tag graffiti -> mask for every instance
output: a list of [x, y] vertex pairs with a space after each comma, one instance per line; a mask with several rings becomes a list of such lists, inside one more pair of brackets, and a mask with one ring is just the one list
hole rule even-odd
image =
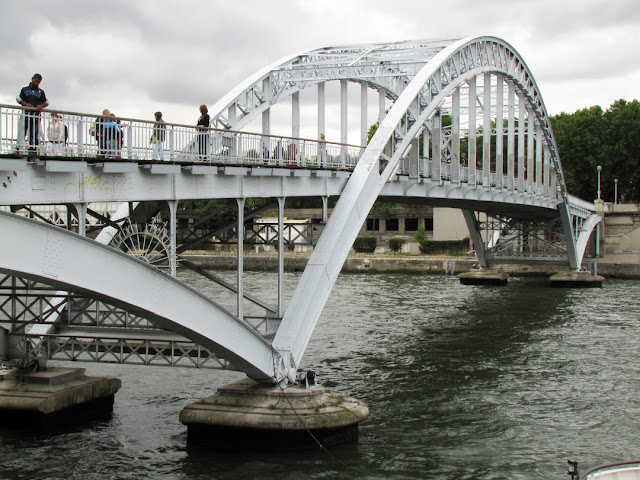
[[90, 175], [85, 177], [83, 181], [66, 183], [68, 184], [65, 187], [65, 193], [69, 187], [74, 188], [78, 192], [82, 186], [86, 189], [101, 191], [110, 191], [109, 183], [108, 180], [103, 180], [101, 175], [96, 176]]

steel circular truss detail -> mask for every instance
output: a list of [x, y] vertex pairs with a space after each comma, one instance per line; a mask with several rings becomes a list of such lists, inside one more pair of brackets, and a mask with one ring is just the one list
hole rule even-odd
[[117, 234], [114, 237], [109, 245], [156, 268], [165, 269], [169, 268], [170, 238], [166, 226], [161, 223], [147, 223], [141, 225], [127, 221]]

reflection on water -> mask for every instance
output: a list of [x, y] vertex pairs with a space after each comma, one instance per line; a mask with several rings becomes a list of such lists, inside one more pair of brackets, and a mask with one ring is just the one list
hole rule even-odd
[[[360, 444], [333, 448], [329, 454], [321, 452], [222, 455], [186, 447], [186, 430], [177, 420], [178, 411], [190, 401], [213, 394], [216, 388], [243, 376], [237, 373], [166, 368], [85, 364], [90, 374], [119, 376], [123, 381], [112, 419], [54, 435], [30, 435], [0, 430], [0, 478], [172, 478], [183, 479], [270, 478], [462, 479], [475, 478], [566, 478], [566, 458], [579, 459], [583, 469], [597, 464], [640, 457], [637, 444], [640, 378], [640, 355], [638, 351], [640, 282], [609, 280], [602, 289], [570, 290], [549, 288], [545, 279], [511, 279], [506, 287], [461, 286], [453, 277], [391, 274], [340, 275], [302, 362], [317, 372], [321, 383], [365, 401], [372, 407], [369, 419], [360, 426]], [[275, 302], [275, 275], [248, 271], [245, 289]], [[181, 272], [182, 278], [235, 311], [234, 297], [221, 294], [217, 287], [189, 272]], [[284, 280], [290, 296], [300, 274], [290, 273]], [[235, 272], [219, 272], [233, 283]]]

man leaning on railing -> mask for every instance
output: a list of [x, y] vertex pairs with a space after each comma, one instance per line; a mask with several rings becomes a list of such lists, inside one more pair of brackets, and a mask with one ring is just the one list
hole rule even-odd
[[27, 135], [28, 137], [28, 148], [29, 156], [33, 156], [37, 155], [37, 146], [39, 145], [40, 129], [40, 116], [41, 110], [49, 105], [44, 91], [38, 87], [43, 77], [37, 73], [32, 76], [30, 84], [22, 88], [16, 99], [19, 104], [25, 107], [34, 108], [36, 111], [28, 110], [24, 111], [24, 132], [22, 132], [20, 141], [22, 142]]

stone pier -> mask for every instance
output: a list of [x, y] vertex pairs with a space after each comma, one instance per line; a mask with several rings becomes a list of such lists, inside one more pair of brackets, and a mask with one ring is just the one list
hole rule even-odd
[[598, 275], [594, 275], [586, 271], [568, 271], [564, 272], [558, 272], [550, 277], [551, 286], [556, 287], [579, 288], [589, 288], [602, 287], [602, 282], [606, 279], [603, 277]]
[[121, 388], [121, 380], [111, 377], [86, 377], [84, 368], [70, 368], [54, 367], [39, 371], [28, 373], [18, 369], [0, 370], [0, 425], [18, 428], [50, 428], [104, 416], [112, 411], [115, 393]]
[[357, 441], [358, 435], [358, 424], [368, 416], [369, 410], [365, 404], [351, 397], [329, 392], [319, 385], [303, 388], [296, 386], [281, 387], [271, 384], [261, 384], [250, 379], [245, 379], [219, 388], [216, 394], [187, 406], [180, 413], [179, 420], [187, 426], [188, 443], [224, 450], [239, 449], [286, 449], [319, 448], [318, 442], [324, 446]]
[[462, 273], [458, 275], [461, 284], [468, 285], [506, 285], [509, 274], [505, 272], [493, 270], [480, 269]]

